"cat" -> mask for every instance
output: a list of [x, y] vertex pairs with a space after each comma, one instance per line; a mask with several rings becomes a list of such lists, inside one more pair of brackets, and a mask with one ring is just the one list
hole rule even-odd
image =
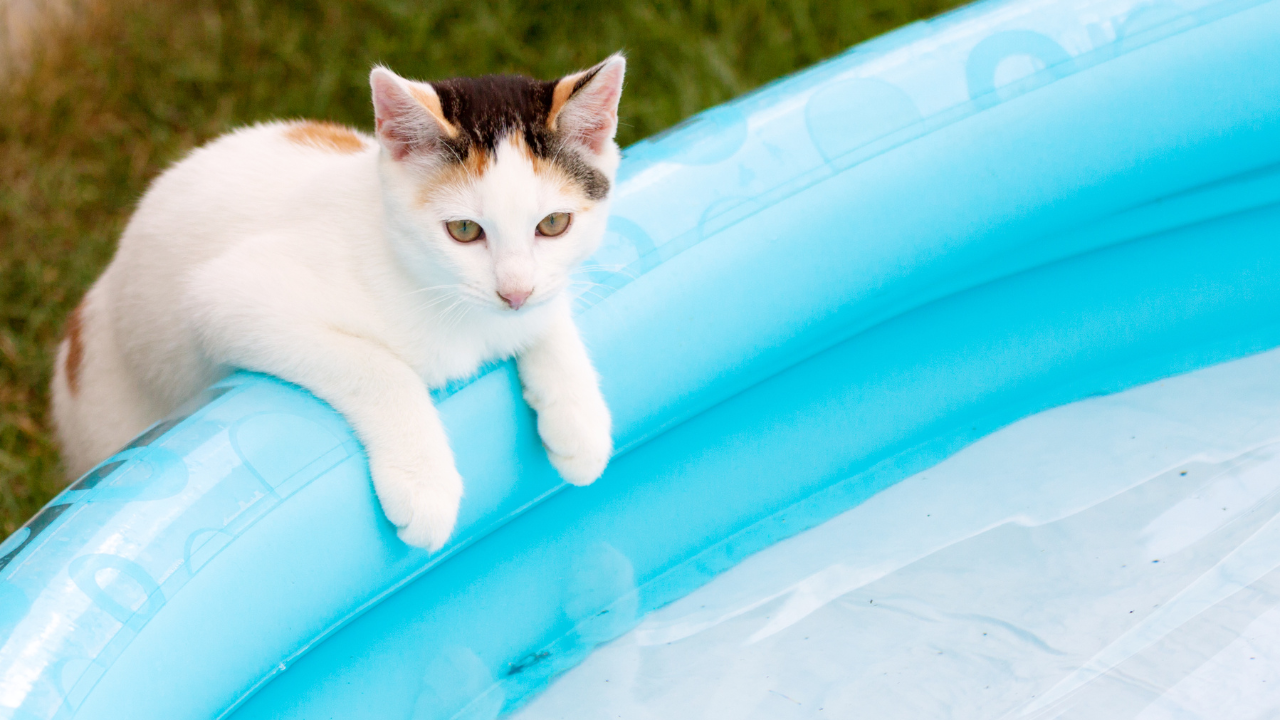
[[374, 137], [324, 121], [269, 122], [231, 132], [196, 150], [161, 174], [140, 200], [112, 260], [71, 316], [57, 355], [52, 391], [53, 416], [69, 476], [78, 477], [207, 386], [238, 368], [271, 374], [306, 388], [344, 416], [365, 448], [376, 495], [403, 542], [437, 551], [454, 531], [463, 485], [428, 389], [471, 375], [487, 361], [515, 356], [518, 374], [552, 464], [569, 484], [585, 485], [600, 477], [612, 453], [611, 420], [596, 373], [571, 316], [567, 287], [574, 269], [599, 247], [620, 155], [615, 138], [626, 59], [616, 54], [592, 68], [547, 82], [510, 74], [417, 83], [378, 66], [369, 75], [376, 127]]

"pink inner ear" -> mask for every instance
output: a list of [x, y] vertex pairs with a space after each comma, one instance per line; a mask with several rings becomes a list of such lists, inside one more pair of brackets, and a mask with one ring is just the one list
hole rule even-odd
[[610, 61], [583, 87], [578, 90], [567, 102], [560, 121], [569, 136], [582, 142], [595, 154], [601, 153], [616, 134], [618, 104], [620, 99], [625, 68], [625, 63], [620, 59]]
[[389, 72], [375, 71], [371, 77], [376, 132], [379, 139], [394, 159], [402, 160], [414, 152], [429, 148], [436, 138], [437, 131], [427, 112], [418, 104]]

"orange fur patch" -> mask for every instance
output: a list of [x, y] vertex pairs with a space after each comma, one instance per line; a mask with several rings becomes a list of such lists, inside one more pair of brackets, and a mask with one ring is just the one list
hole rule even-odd
[[310, 121], [302, 121], [291, 126], [285, 133], [284, 137], [291, 142], [337, 153], [351, 154], [361, 152], [368, 147], [364, 139], [353, 130], [330, 122]]
[[470, 175], [477, 178], [483, 175], [490, 165], [492, 161], [491, 155], [483, 149], [472, 147], [469, 151], [467, 157], [464, 159], [463, 166]]
[[[449, 163], [442, 166], [423, 182], [417, 195], [418, 203], [425, 205], [475, 182], [487, 171], [494, 160], [493, 156], [483, 150], [472, 147], [461, 163]], [[574, 181], [559, 164], [550, 159], [537, 157], [521, 135], [515, 134], [505, 139], [532, 164], [535, 173], [558, 186], [563, 193], [580, 198], [576, 211], [584, 212], [596, 204], [584, 195], [580, 184]]]
[[535, 165], [535, 171], [537, 167], [538, 159], [535, 155], [533, 150], [525, 140], [525, 136], [521, 133], [513, 133], [505, 140], [510, 143], [514, 149], [525, 157], [530, 163]]
[[82, 335], [82, 314], [83, 302], [71, 312], [66, 325], [66, 337], [68, 341], [68, 350], [65, 360], [64, 368], [69, 389], [73, 396], [78, 394], [80, 374], [84, 353]]
[[488, 168], [490, 158], [487, 153], [472, 149], [461, 164], [449, 163], [440, 167], [423, 182], [417, 196], [418, 202], [423, 205], [428, 204], [443, 196], [462, 189], [478, 180]]
[[458, 135], [458, 128], [446, 120], [438, 96], [416, 85], [408, 85], [408, 90], [415, 100], [431, 114], [445, 132], [448, 137], [452, 138]]
[[582, 192], [582, 186], [566, 173], [562, 166], [549, 159], [539, 158], [530, 154], [530, 158], [535, 173], [547, 181], [556, 185], [559, 191], [571, 196], [575, 196], [578, 200], [577, 211], [584, 212], [596, 204]]
[[[562, 192], [574, 190], [576, 186], [558, 165], [548, 160], [534, 157], [531, 158], [535, 174], [552, 183]], [[582, 193], [568, 193], [580, 195]]]
[[557, 83], [553, 91], [551, 107], [548, 113], [547, 126], [553, 133], [556, 129], [556, 121], [565, 104], [572, 95], [577, 81], [588, 71], [583, 71], [563, 78]]

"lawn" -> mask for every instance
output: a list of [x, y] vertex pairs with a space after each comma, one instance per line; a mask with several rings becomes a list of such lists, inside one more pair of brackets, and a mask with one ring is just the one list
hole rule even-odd
[[130, 210], [152, 177], [191, 148], [237, 125], [273, 118], [309, 117], [370, 128], [367, 75], [371, 64], [382, 63], [408, 77], [425, 79], [514, 71], [549, 78], [592, 64], [618, 48], [627, 51], [629, 63], [619, 140], [625, 146], [697, 112], [910, 21], [932, 16], [956, 4], [953, 0], [660, 0], [644, 3], [357, 0], [198, 0], [83, 0], [67, 19], [40, 29], [33, 53], [0, 79], [0, 537], [8, 535], [54, 495], [63, 483], [57, 448], [51, 433], [47, 388], [53, 359], [66, 316], [109, 259]]

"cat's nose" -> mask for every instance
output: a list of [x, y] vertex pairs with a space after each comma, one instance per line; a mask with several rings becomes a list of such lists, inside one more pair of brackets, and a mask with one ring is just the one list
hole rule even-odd
[[532, 290], [497, 291], [497, 295], [510, 307], [515, 311], [520, 308], [531, 294]]

